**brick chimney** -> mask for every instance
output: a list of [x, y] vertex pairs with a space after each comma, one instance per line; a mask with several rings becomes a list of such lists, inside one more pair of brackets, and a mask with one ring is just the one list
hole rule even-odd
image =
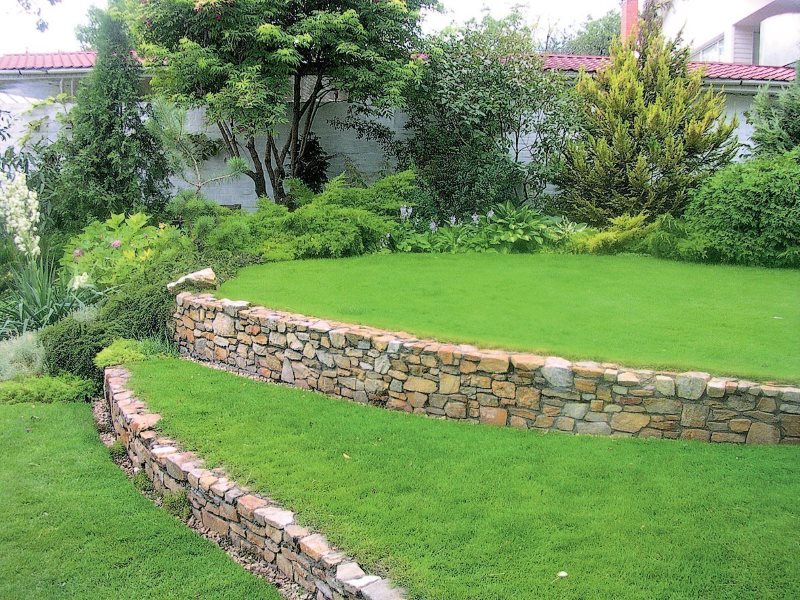
[[621, 13], [621, 38], [624, 44], [630, 37], [636, 36], [638, 30], [639, 10], [638, 0], [622, 0]]

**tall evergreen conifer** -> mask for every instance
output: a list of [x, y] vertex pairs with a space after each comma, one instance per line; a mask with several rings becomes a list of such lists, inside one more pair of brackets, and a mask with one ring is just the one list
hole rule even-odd
[[618, 40], [612, 44], [610, 64], [593, 77], [583, 72], [579, 77], [577, 88], [584, 132], [568, 145], [559, 183], [564, 191], [565, 211], [578, 220], [600, 226], [619, 215], [645, 213], [652, 218], [665, 213], [679, 215], [685, 208], [689, 191], [710, 174], [730, 162], [737, 152], [736, 121], [726, 122], [724, 94], [703, 88], [703, 72], [689, 70], [689, 53], [679, 39], [667, 40], [662, 32], [663, 14], [667, 4], [662, 0], [648, 0], [640, 23], [638, 37], [624, 43]]
[[142, 104], [142, 67], [131, 50], [132, 46], [124, 23], [102, 12], [98, 17], [96, 40], [98, 53], [96, 65], [78, 91], [75, 105], [68, 115], [66, 126], [56, 145], [63, 162], [51, 202], [51, 215], [61, 228], [72, 230], [80, 228], [92, 219], [104, 219], [113, 213], [132, 212], [136, 210], [159, 211], [167, 200], [168, 182], [168, 169], [163, 150], [144, 125], [150, 107]]

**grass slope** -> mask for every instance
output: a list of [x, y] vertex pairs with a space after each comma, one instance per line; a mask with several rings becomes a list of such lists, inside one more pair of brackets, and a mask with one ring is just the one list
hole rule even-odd
[[0, 598], [264, 598], [275, 600], [281, 598], [272, 587], [243, 570], [218, 548], [154, 505], [135, 490], [122, 471], [111, 462], [94, 429], [89, 405], [70, 404], [48, 405], [0, 406], [0, 502], [3, 517], [0, 529]]
[[[741, 447], [694, 443], [548, 435], [433, 420], [351, 403], [296, 389], [255, 382], [194, 364], [173, 359], [133, 366], [132, 386], [163, 417], [162, 428], [215, 464], [223, 465], [239, 480], [278, 499], [327, 533], [330, 539], [372, 568], [384, 569], [418, 598], [438, 599], [621, 598], [787, 598], [800, 596], [800, 504], [800, 447]], [[570, 577], [556, 581], [560, 570], [568, 571]]]
[[472, 254], [468, 255], [382, 255], [332, 261], [303, 261], [251, 266], [220, 288], [223, 296], [307, 314], [479, 345], [558, 354], [577, 359], [613, 360], [631, 366], [709, 371], [715, 374], [800, 382], [800, 271], [697, 265], [633, 256], [598, 257], [594, 256]]

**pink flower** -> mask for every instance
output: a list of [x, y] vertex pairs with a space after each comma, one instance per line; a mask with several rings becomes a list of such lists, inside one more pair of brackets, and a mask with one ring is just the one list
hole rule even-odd
[[415, 53], [411, 55], [411, 59], [414, 60], [418, 60], [423, 62], [427, 62], [430, 58], [429, 54], [425, 53]]
[[84, 251], [80, 248], [76, 248], [73, 252], [73, 256], [76, 260], [80, 258], [84, 255]]
[[120, 240], [113, 240], [110, 244], [111, 247], [115, 249], [116, 249], [120, 248], [122, 244]]

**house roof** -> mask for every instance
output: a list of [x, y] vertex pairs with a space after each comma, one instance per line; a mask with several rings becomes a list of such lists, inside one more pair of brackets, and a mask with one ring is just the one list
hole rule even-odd
[[94, 65], [96, 53], [92, 51], [84, 51], [80, 52], [69, 52], [10, 54], [0, 56], [0, 70], [29, 71], [34, 71], [68, 69], [91, 69]]
[[[768, 66], [744, 64], [704, 62], [690, 62], [690, 68], [694, 69], [705, 68], [704, 78], [711, 80], [777, 81], [789, 82], [794, 80], [796, 76], [795, 68], [776, 66]], [[590, 73], [596, 72], [609, 62], [609, 57], [603, 56], [548, 54], [545, 58], [545, 67], [550, 69], [576, 72], [583, 68]]]
[[[90, 69], [94, 64], [97, 53], [89, 51], [82, 52], [66, 52], [23, 54], [11, 54], [0, 56], [0, 71], [26, 71], [30, 72], [47, 71], [56, 71], [64, 69]], [[788, 82], [794, 80], [796, 75], [796, 69], [785, 67], [724, 63], [710, 63], [690, 62], [692, 68], [705, 68], [705, 78], [711, 80], [778, 81]], [[546, 68], [577, 73], [583, 67], [589, 73], [595, 72], [608, 63], [608, 57], [602, 56], [554, 54], [546, 54], [545, 59]]]

